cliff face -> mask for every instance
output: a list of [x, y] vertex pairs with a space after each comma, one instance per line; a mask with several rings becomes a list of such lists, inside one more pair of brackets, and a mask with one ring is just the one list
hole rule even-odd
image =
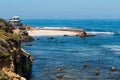
[[[32, 63], [31, 58], [32, 57], [21, 49], [21, 42], [22, 38], [24, 35], [27, 36], [29, 35], [25, 33], [20, 35], [19, 31], [20, 32], [21, 30], [17, 29], [19, 30], [15, 30], [17, 33], [14, 33], [14, 27], [13, 25], [3, 19], [0, 18], [0, 80], [24, 80], [26, 79], [25, 78], [30, 78], [29, 77], [31, 70]], [[30, 38], [27, 40], [31, 39], [32, 41], [32, 38]], [[24, 76], [22, 77], [20, 76]], [[23, 77], [24, 77], [25, 77], [24, 79]]]
[[[31, 72], [31, 68], [32, 64], [31, 57], [30, 55], [25, 53], [21, 48], [21, 41], [17, 41], [13, 39], [9, 39], [7, 40], [0, 38], [0, 71], [4, 72], [8, 79], [5, 80], [26, 80], [24, 79], [27, 78], [29, 78]], [[26, 78], [22, 78], [24, 77], [25, 77]], [[22, 77], [20, 76], [24, 76]]]

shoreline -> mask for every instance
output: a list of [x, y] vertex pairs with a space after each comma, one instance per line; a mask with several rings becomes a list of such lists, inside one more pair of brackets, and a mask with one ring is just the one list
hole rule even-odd
[[28, 34], [31, 36], [85, 36], [86, 33], [85, 30], [81, 29], [36, 29], [32, 30], [27, 30]]

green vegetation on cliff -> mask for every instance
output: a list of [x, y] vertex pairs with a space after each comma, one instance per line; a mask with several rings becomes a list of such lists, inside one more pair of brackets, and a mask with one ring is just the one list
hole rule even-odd
[[13, 28], [12, 24], [11, 24], [3, 19], [1, 17], [0, 20], [0, 30], [4, 30], [4, 31], [12, 33], [12, 28]]
[[0, 54], [0, 58], [6, 58], [10, 57], [10, 54], [6, 52], [2, 52], [4, 53]]
[[20, 40], [20, 36], [17, 34], [13, 34], [12, 29], [13, 26], [8, 22], [1, 18], [0, 19], [0, 38], [2, 38], [6, 40], [12, 39], [15, 40], [19, 41]]
[[0, 30], [0, 38], [2, 38], [6, 40], [12, 39], [18, 41], [20, 40], [20, 36], [17, 34], [13, 34], [8, 32], [8, 33], [3, 30]]
[[[30, 54], [29, 56], [26, 56], [24, 52], [21, 49], [21, 40], [23, 41], [25, 39], [29, 39], [25, 37], [29, 36], [28, 35], [28, 33], [24, 31], [23, 32], [20, 36], [19, 34], [21, 33], [17, 32], [19, 33], [13, 33], [11, 24], [10, 24], [6, 21], [0, 18], [0, 80], [19, 80], [17, 79], [12, 79], [15, 78], [19, 78], [20, 80], [20, 76], [22, 76], [28, 78], [29, 78], [28, 76], [30, 75], [32, 63]], [[14, 73], [14, 75], [11, 75], [11, 73]], [[18, 73], [19, 75], [19, 76], [17, 75]]]

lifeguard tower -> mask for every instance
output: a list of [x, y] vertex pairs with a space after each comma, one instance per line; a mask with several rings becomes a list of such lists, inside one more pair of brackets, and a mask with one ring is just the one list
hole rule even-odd
[[15, 27], [20, 28], [18, 27], [22, 26], [22, 24], [19, 16], [12, 16], [14, 17], [9, 19], [9, 23], [13, 25]]

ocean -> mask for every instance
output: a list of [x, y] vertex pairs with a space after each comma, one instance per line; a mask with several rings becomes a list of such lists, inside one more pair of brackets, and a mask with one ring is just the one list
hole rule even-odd
[[[31, 19], [26, 20], [22, 20], [23, 23], [33, 27], [42, 28], [67, 29], [67, 28], [74, 29], [85, 29], [87, 33], [94, 34], [99, 34], [96, 36], [86, 37], [84, 38], [72, 36], [53, 36], [52, 40], [49, 36], [45, 36], [39, 37], [41, 36], [34, 37], [36, 41], [30, 42], [24, 42], [21, 44], [32, 44], [32, 46], [22, 46], [25, 50], [31, 54], [35, 59], [33, 62], [32, 73], [30, 80], [120, 80], [120, 20], [111, 20], [97, 20], [91, 19], [87, 20], [69, 19], [35, 19]], [[115, 70], [111, 70], [111, 67], [117, 68]], [[100, 33], [105, 33], [103, 34]]]

